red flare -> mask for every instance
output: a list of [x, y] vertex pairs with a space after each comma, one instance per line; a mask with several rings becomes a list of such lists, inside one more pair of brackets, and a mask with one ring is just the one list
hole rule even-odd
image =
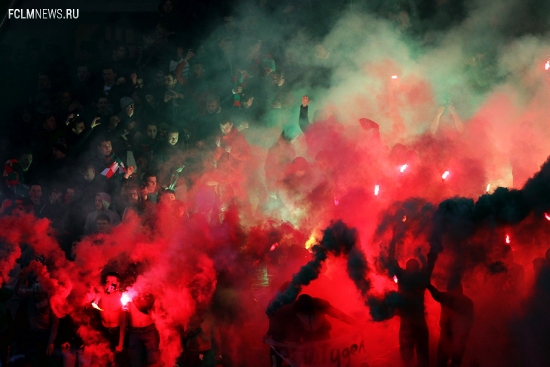
[[548, 213], [544, 213], [544, 215], [546, 219], [546, 220], [550, 221], [550, 215]]
[[398, 279], [396, 275], [393, 276], [393, 281], [397, 284], [398, 283]]
[[511, 243], [510, 237], [507, 233], [505, 240], [506, 243], [509, 244]]
[[374, 194], [376, 197], [379, 193], [379, 185], [375, 185], [374, 190]]
[[91, 303], [91, 304], [93, 308], [94, 308], [100, 311], [103, 311], [103, 309], [102, 309], [94, 302]]
[[277, 248], [278, 244], [279, 243], [275, 243], [270, 247], [270, 251], [273, 251]]
[[397, 75], [393, 75], [392, 74], [391, 79], [395, 80], [399, 78], [398, 77]]
[[441, 176], [443, 180], [447, 179], [449, 177], [450, 173], [449, 171], [445, 171], [442, 175], [443, 176]]
[[545, 69], [547, 72], [550, 68], [550, 60], [548, 60], [549, 61], [546, 61], [545, 65]]
[[401, 165], [399, 169], [402, 174], [408, 167], [408, 165], [406, 164], [402, 164], [404, 165]]

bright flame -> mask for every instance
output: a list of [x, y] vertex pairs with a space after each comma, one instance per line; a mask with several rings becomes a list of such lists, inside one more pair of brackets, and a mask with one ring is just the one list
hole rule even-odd
[[550, 68], [550, 60], [548, 60], [547, 62], [546, 60], [545, 66], [545, 70], [549, 70]]
[[94, 302], [91, 303], [91, 304], [93, 308], [94, 308], [100, 311], [103, 311], [103, 309], [102, 309]]
[[376, 197], [379, 193], [379, 187], [380, 189], [379, 185], [375, 185], [374, 190], [374, 194]]
[[275, 243], [270, 247], [270, 251], [273, 251], [277, 248], [278, 244], [277, 242]]
[[335, 206], [339, 205], [339, 200], [336, 198], [334, 198], [334, 202]]
[[550, 215], [548, 213], [544, 213], [544, 215], [546, 219], [546, 220], [550, 221]]
[[128, 303], [132, 300], [128, 293], [126, 292], [124, 292], [121, 297], [121, 301], [123, 308], [126, 308]]
[[488, 184], [486, 188], [486, 189], [487, 194], [490, 190], [490, 188], [491, 184]]
[[305, 244], [305, 248], [309, 250], [310, 249], [315, 245], [317, 241], [315, 236], [313, 232]]
[[399, 169], [402, 174], [408, 167], [408, 165], [406, 164], [402, 164], [404, 165], [400, 166], [400, 169]]
[[393, 281], [397, 284], [398, 283], [398, 279], [396, 275], [393, 276]]
[[407, 219], [406, 215], [402, 218], [402, 222], [405, 222]]
[[393, 75], [392, 74], [391, 79], [395, 80], [399, 78], [398, 77], [397, 75]]
[[450, 174], [450, 173], [449, 171], [445, 171], [442, 176], [441, 176], [443, 180], [447, 179]]
[[509, 244], [510, 244], [511, 240], [510, 241], [510, 237], [507, 233], [505, 240], [506, 243]]

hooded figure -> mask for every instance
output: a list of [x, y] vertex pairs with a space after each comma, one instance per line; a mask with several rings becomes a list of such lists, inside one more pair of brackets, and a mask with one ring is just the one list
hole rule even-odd
[[91, 212], [87, 215], [84, 230], [84, 235], [86, 235], [98, 233], [96, 223], [96, 219], [99, 214], [105, 214], [110, 218], [112, 226], [117, 226], [120, 222], [120, 217], [115, 211], [108, 209], [111, 205], [111, 197], [108, 193], [101, 192], [96, 195], [95, 202], [96, 210]]

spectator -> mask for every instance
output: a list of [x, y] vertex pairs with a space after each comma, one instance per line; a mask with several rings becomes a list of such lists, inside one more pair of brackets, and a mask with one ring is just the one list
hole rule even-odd
[[87, 235], [98, 233], [97, 222], [96, 224], [97, 217], [101, 214], [107, 215], [110, 219], [110, 224], [114, 226], [118, 225], [120, 222], [120, 216], [114, 211], [109, 209], [111, 202], [111, 196], [103, 192], [97, 194], [95, 200], [95, 204], [96, 210], [91, 212], [87, 215], [86, 220], [84, 227], [84, 234]]

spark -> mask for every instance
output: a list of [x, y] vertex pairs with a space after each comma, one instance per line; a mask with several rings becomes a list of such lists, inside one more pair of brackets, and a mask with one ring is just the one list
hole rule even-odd
[[398, 283], [398, 279], [396, 275], [393, 276], [393, 281], [397, 284]]
[[379, 193], [379, 189], [380, 189], [379, 185], [375, 185], [374, 190], [374, 194], [376, 197]]
[[447, 179], [449, 177], [450, 173], [449, 171], [445, 171], [442, 175], [443, 176], [441, 176], [443, 180]]
[[399, 169], [402, 174], [408, 167], [408, 166], [407, 164], [403, 164]]
[[100, 311], [103, 311], [103, 309], [102, 309], [94, 302], [91, 303], [91, 304], [93, 308], [94, 308]]
[[406, 215], [402, 218], [402, 222], [406, 222], [407, 218]]
[[546, 219], [546, 220], [550, 221], [550, 215], [548, 213], [544, 213], [544, 215]]
[[505, 241], [508, 245], [509, 244], [511, 243], [510, 236], [507, 234], [506, 233]]

